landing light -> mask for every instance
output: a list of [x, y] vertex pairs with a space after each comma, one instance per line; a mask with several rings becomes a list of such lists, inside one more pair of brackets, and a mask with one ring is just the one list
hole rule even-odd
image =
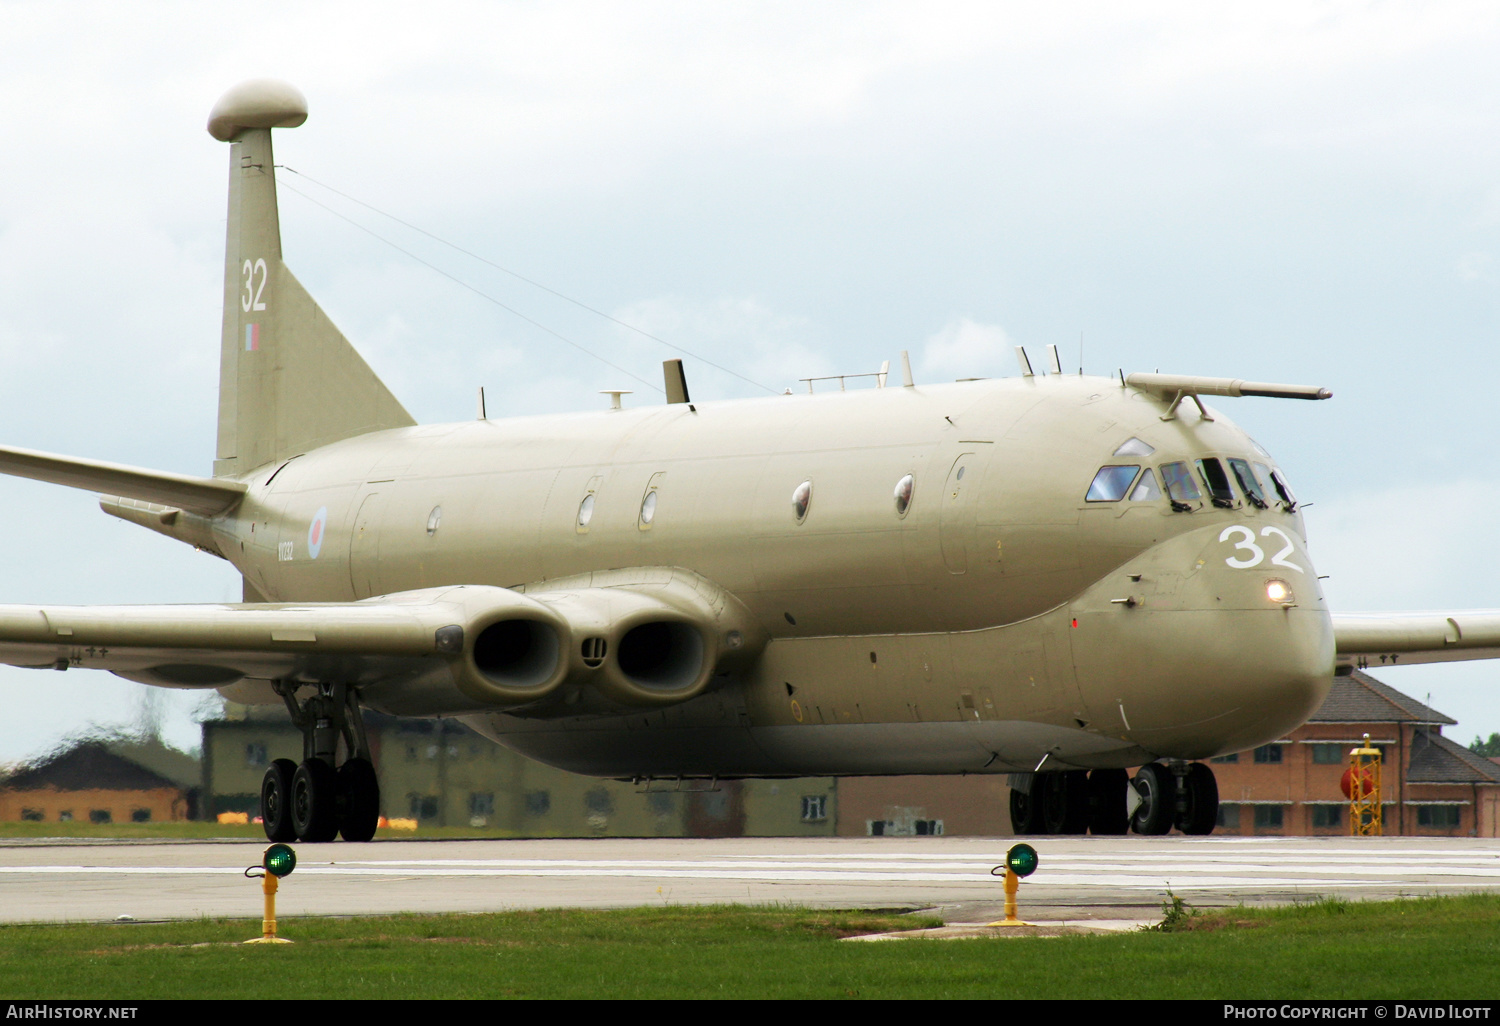
[[1288, 583], [1278, 579], [1273, 579], [1266, 582], [1266, 594], [1268, 599], [1273, 602], [1283, 604], [1291, 604], [1293, 600], [1293, 593]]

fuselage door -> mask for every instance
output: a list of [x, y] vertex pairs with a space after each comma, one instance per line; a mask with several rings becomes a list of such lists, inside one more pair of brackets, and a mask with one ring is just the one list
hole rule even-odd
[[379, 536], [378, 513], [381, 506], [380, 492], [372, 491], [366, 493], [360, 501], [351, 529], [349, 559], [350, 582], [356, 599], [368, 598], [376, 594], [379, 553]]
[[974, 532], [975, 518], [974, 499], [978, 492], [981, 463], [971, 451], [959, 455], [952, 465], [941, 496], [941, 507], [939, 525], [940, 544], [944, 562], [950, 574], [964, 574], [968, 566], [968, 548]]

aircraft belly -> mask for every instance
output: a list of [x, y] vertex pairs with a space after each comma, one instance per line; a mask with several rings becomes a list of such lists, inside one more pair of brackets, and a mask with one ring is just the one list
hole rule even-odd
[[1077, 767], [1121, 767], [1149, 761], [1150, 755], [1132, 743], [1079, 730], [1021, 721], [764, 726], [689, 726], [631, 729], [615, 721], [602, 721], [587, 729], [537, 729], [500, 714], [465, 718], [478, 732], [526, 756], [572, 772], [603, 777], [813, 776], [1030, 772], [1045, 754], [1053, 765]]

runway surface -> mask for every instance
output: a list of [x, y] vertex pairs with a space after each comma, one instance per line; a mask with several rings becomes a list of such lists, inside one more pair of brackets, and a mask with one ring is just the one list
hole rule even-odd
[[[1012, 839], [931, 837], [459, 841], [392, 840], [361, 844], [297, 845], [299, 863], [278, 894], [278, 917], [416, 912], [470, 912], [549, 907], [619, 907], [651, 904], [778, 903], [834, 907], [933, 908], [948, 921], [972, 922], [999, 916], [1003, 882], [991, 874]], [[1021, 887], [1022, 912], [1036, 921], [1149, 919], [1170, 889], [1195, 905], [1285, 903], [1327, 895], [1374, 898], [1500, 888], [1500, 839], [1457, 839], [1028, 837], [1040, 855], [1040, 868]], [[0, 840], [0, 920], [14, 922], [260, 916], [260, 883], [243, 876], [245, 867], [259, 863], [263, 844], [241, 842]]]

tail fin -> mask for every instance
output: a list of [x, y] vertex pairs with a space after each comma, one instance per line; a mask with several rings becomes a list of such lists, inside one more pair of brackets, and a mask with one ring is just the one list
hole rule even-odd
[[208, 132], [221, 141], [232, 142], [229, 193], [216, 476], [239, 476], [268, 462], [346, 438], [381, 429], [414, 425], [414, 421], [283, 264], [271, 137], [274, 127], [297, 127], [307, 119], [306, 101], [293, 86], [272, 80], [252, 80], [234, 87], [219, 100], [210, 116]]

